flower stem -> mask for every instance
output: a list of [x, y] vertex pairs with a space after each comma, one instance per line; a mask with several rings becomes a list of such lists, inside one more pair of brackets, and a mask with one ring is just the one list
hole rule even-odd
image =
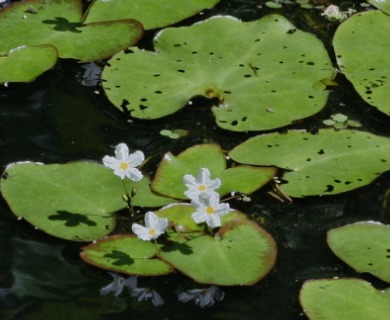
[[124, 200], [127, 204], [128, 212], [129, 210], [130, 220], [133, 222], [135, 214], [134, 209], [132, 203], [132, 198], [135, 194], [135, 189], [131, 190], [131, 193], [129, 193], [126, 187], [124, 180], [120, 180], [122, 181], [122, 185], [125, 193], [125, 195], [123, 198]]

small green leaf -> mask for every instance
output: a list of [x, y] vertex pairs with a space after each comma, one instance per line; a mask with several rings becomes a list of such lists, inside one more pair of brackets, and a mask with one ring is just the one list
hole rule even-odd
[[305, 282], [300, 293], [300, 301], [306, 315], [312, 320], [371, 320], [388, 319], [390, 312], [390, 290], [377, 290], [369, 283], [363, 280], [357, 279], [325, 279], [323, 280], [310, 280]]
[[174, 242], [169, 246], [163, 247], [159, 253], [159, 257], [171, 264], [177, 269], [200, 283], [214, 284], [227, 286], [238, 285], [253, 285], [262, 279], [272, 268], [275, 262], [276, 256], [276, 245], [272, 237], [255, 223], [250, 221], [240, 220], [234, 220], [224, 227], [213, 237], [209, 235], [205, 235], [194, 237], [187, 241]]
[[95, 0], [90, 7], [85, 21], [86, 23], [127, 19], [136, 19], [142, 23], [145, 29], [152, 29], [159, 28], [176, 23], [197, 13], [202, 10], [211, 8], [221, 0], [163, 0], [133, 0], [129, 1], [117, 0]]
[[171, 266], [155, 257], [158, 248], [155, 243], [141, 240], [132, 235], [119, 235], [106, 238], [88, 246], [84, 247], [80, 255], [85, 262], [101, 268], [130, 275], [145, 276], [154, 276], [163, 275], [169, 273], [174, 269]]
[[197, 177], [201, 168], [208, 168], [211, 174], [211, 179], [221, 178], [222, 186], [216, 190], [221, 195], [225, 195], [232, 191], [236, 191], [248, 194], [252, 193], [271, 180], [276, 173], [276, 168], [263, 168], [244, 166], [237, 166], [232, 168], [226, 169], [226, 160], [223, 152], [219, 146], [215, 144], [204, 144], [190, 147], [177, 156], [175, 156], [169, 152], [165, 155], [159, 166], [152, 184], [152, 189], [157, 192], [166, 196], [179, 199], [186, 199], [184, 193], [186, 190], [183, 180], [184, 175], [189, 174]]
[[0, 83], [15, 82], [28, 82], [32, 81], [41, 74], [54, 66], [57, 62], [58, 54], [56, 48], [50, 45], [40, 45], [38, 46], [23, 46], [10, 50], [6, 56], [0, 57]]
[[234, 148], [229, 154], [232, 159], [240, 163], [255, 165], [276, 166], [288, 170], [283, 177], [288, 183], [282, 185], [283, 190], [292, 197], [301, 197], [313, 195], [320, 195], [335, 194], [352, 190], [370, 183], [382, 173], [390, 169], [390, 138], [379, 136], [367, 132], [350, 130], [346, 129], [338, 131], [331, 129], [319, 130], [318, 134], [313, 134], [303, 131], [291, 131], [286, 134], [273, 133], [261, 135], [251, 138]]
[[15, 47], [30, 45], [50, 44], [57, 48], [61, 58], [73, 58], [85, 61], [91, 61], [109, 57], [121, 50], [135, 44], [143, 33], [142, 25], [134, 20], [125, 20], [83, 24], [82, 0], [53, 0], [49, 1], [33, 0], [18, 2], [0, 11], [0, 53], [5, 53]]
[[379, 223], [367, 222], [360, 222], [333, 229], [328, 232], [327, 240], [330, 247], [335, 254], [358, 272], [368, 272], [386, 282], [390, 282], [390, 227]]

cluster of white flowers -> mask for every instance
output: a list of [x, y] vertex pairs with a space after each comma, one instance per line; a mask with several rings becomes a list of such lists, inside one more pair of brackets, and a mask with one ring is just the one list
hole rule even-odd
[[[191, 216], [196, 223], [205, 223], [211, 228], [221, 227], [221, 217], [231, 211], [228, 203], [220, 203], [220, 196], [215, 190], [221, 186], [221, 180], [217, 178], [213, 180], [210, 177], [210, 171], [206, 168], [201, 168], [197, 178], [188, 174], [184, 175], [183, 180], [186, 187], [185, 195], [191, 200], [191, 205], [195, 208], [195, 212]], [[110, 169], [114, 170], [114, 174], [118, 176], [122, 179], [128, 178], [134, 181], [138, 181], [143, 178], [143, 174], [136, 167], [142, 164], [145, 158], [142, 151], [136, 151], [130, 155], [128, 146], [124, 143], [119, 143], [115, 149], [115, 157], [107, 156], [103, 156], [103, 164]], [[145, 226], [135, 223], [132, 226], [132, 231], [141, 239], [145, 241], [156, 239], [163, 234], [168, 226], [168, 218], [159, 218], [154, 212], [150, 211], [145, 214]]]
[[230, 210], [229, 204], [225, 203], [220, 203], [220, 196], [215, 190], [221, 186], [221, 182], [218, 178], [214, 180], [210, 179], [210, 171], [206, 168], [201, 168], [197, 178], [191, 175], [185, 175], [183, 178], [184, 183], [187, 188], [185, 195], [191, 200], [191, 204], [196, 210], [192, 215], [192, 219], [197, 223], [206, 223], [209, 227], [214, 228], [222, 226], [220, 217], [228, 213]]

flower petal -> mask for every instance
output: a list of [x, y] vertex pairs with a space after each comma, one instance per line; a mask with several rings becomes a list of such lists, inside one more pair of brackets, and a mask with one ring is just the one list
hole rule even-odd
[[193, 185], [197, 186], [196, 185], [198, 184], [194, 176], [187, 174], [185, 176], [184, 174], [183, 180], [184, 184], [188, 187], [189, 187]]
[[198, 176], [198, 183], [203, 184], [207, 184], [210, 179], [210, 171], [206, 168], [201, 168], [200, 172]]
[[127, 157], [128, 162], [131, 167], [136, 167], [140, 165], [145, 159], [144, 153], [143, 152], [138, 150], [138, 151], [135, 152], [131, 154]]
[[143, 175], [141, 171], [135, 168], [130, 168], [125, 171], [124, 170], [124, 175], [125, 175], [130, 179], [137, 182], [138, 181], [140, 181], [143, 177]]
[[155, 213], [151, 211], [150, 211], [145, 214], [145, 218], [144, 219], [146, 228], [151, 229], [149, 228], [157, 229], [156, 227], [159, 221], [159, 219]]
[[139, 238], [142, 240], [146, 241], [150, 241], [151, 239], [150, 235], [149, 234], [148, 229], [141, 225], [134, 223], [132, 226], [132, 230], [137, 236]]
[[213, 228], [220, 227], [221, 225], [221, 221], [220, 217], [216, 214], [209, 214], [208, 213], [206, 222], [209, 227]]
[[124, 143], [120, 143], [116, 146], [115, 151], [115, 158], [121, 161], [126, 161], [129, 155], [129, 151], [128, 146]]
[[118, 167], [117, 162], [118, 164], [118, 160], [115, 158], [107, 155], [103, 157], [102, 161], [105, 167], [107, 167], [111, 169], [116, 169]]
[[194, 212], [191, 216], [193, 220], [197, 223], [202, 223], [206, 221], [207, 219], [207, 215], [204, 211], [196, 210], [198, 211]]

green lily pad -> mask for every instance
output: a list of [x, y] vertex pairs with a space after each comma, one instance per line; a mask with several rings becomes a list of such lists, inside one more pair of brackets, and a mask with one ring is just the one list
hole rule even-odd
[[137, 21], [128, 19], [118, 21], [84, 24], [81, 0], [53, 0], [49, 1], [33, 0], [28, 0], [16, 3], [0, 11], [0, 53], [5, 53], [14, 48], [26, 45], [50, 44], [56, 47], [61, 58], [73, 58], [85, 61], [91, 61], [110, 57], [115, 53], [136, 43], [143, 33], [142, 25]]
[[58, 55], [56, 48], [49, 45], [42, 45], [38, 46], [23, 46], [10, 50], [6, 56], [0, 56], [0, 83], [15, 82], [28, 82], [32, 81], [44, 72], [51, 68], [56, 64]]
[[104, 269], [131, 275], [146, 276], [156, 276], [170, 273], [173, 269], [170, 265], [159, 259], [155, 258], [156, 254], [158, 250], [158, 246], [153, 242], [144, 241], [132, 235], [117, 235], [106, 238], [88, 246], [84, 247], [80, 255], [85, 262]]
[[367, 0], [367, 2], [371, 4], [373, 6], [379, 9], [388, 14], [390, 14], [390, 1], [388, 0]]
[[356, 223], [333, 229], [328, 232], [327, 240], [328, 244], [334, 253], [342, 260], [353, 268], [358, 272], [368, 272], [386, 282], [390, 282], [390, 270], [389, 266], [390, 260], [390, 227], [379, 223], [367, 222], [362, 223]]
[[352, 190], [370, 183], [382, 173], [390, 169], [390, 139], [361, 131], [347, 130], [335, 131], [331, 129], [324, 129], [315, 135], [302, 131], [291, 131], [286, 134], [273, 133], [254, 137], [235, 147], [229, 154], [232, 159], [240, 163], [255, 165], [273, 165], [288, 170], [282, 177], [289, 183], [282, 185], [283, 190], [292, 197], [301, 197], [313, 195], [327, 195], [340, 193]]
[[[126, 204], [122, 198], [124, 191], [120, 179], [109, 169], [100, 164], [92, 162], [73, 162], [66, 164], [55, 164], [45, 165], [34, 163], [25, 163], [15, 164], [7, 167], [0, 181], [1, 193], [15, 215], [21, 217], [48, 234], [65, 239], [77, 241], [92, 241], [110, 233], [115, 225], [115, 217], [112, 212], [125, 208]], [[155, 195], [151, 192], [148, 179], [144, 178], [139, 182], [126, 182], [128, 190], [135, 188], [137, 193], [133, 200], [133, 206], [161, 206], [172, 202], [172, 200]]]
[[219, 145], [213, 144], [204, 144], [192, 146], [176, 156], [169, 152], [165, 154], [163, 159], [159, 166], [152, 183], [152, 189], [161, 194], [170, 197], [180, 199], [187, 199], [183, 192], [187, 191], [183, 181], [184, 174], [190, 174], [197, 177], [201, 168], [208, 168], [211, 174], [211, 179], [221, 178], [222, 186], [216, 190], [221, 196], [233, 191], [241, 192], [246, 194], [250, 194], [269, 182], [276, 173], [276, 168], [272, 167], [262, 168], [258, 168], [246, 166], [237, 166], [232, 168], [226, 169], [226, 160], [224, 154]]
[[130, 1], [114, 0], [107, 1], [105, 0], [95, 0], [90, 7], [85, 21], [86, 23], [106, 21], [125, 19], [131, 18], [136, 19], [142, 23], [145, 29], [149, 29], [160, 28], [180, 21], [197, 13], [202, 10], [211, 8], [221, 0], [199, 0], [195, 1], [191, 0], [134, 0]]
[[325, 279], [323, 280], [310, 280], [305, 282], [300, 293], [300, 301], [306, 315], [312, 320], [369, 320], [388, 319], [390, 312], [390, 290], [377, 290], [369, 283], [363, 280], [357, 279]]
[[390, 87], [388, 79], [390, 78], [390, 71], [388, 59], [388, 53], [390, 50], [390, 39], [387, 31], [390, 27], [390, 17], [379, 10], [375, 10], [356, 14], [342, 23], [336, 32], [333, 41], [334, 48], [336, 53], [337, 62], [341, 70], [353, 85], [358, 93], [366, 101], [388, 115], [390, 115], [390, 106], [388, 102], [390, 99]]
[[213, 237], [209, 235], [198, 236], [184, 242], [174, 242], [169, 246], [163, 247], [158, 256], [172, 265], [177, 269], [200, 283], [214, 284], [223, 286], [242, 285], [253, 285], [262, 279], [272, 268], [275, 262], [276, 256], [276, 245], [273, 239], [267, 232], [252, 221], [238, 220], [240, 221], [233, 221], [224, 227]]
[[319, 111], [324, 105], [329, 93], [315, 88], [318, 83], [327, 78], [331, 78], [333, 74], [332, 64], [323, 45], [314, 35], [301, 31], [280, 15], [268, 15], [257, 21], [243, 22], [229, 16], [217, 16], [188, 27], [172, 28], [163, 29], [155, 38], [155, 52], [133, 48], [125, 52], [121, 52], [112, 57], [102, 73], [104, 91], [110, 100], [119, 110], [127, 109], [133, 117], [143, 119], [157, 119], [173, 113], [183, 108], [192, 97], [200, 95], [209, 98], [215, 98], [219, 100], [213, 108], [217, 123], [222, 128], [235, 131], [262, 130], [272, 129], [290, 124], [294, 120], [310, 116]]

